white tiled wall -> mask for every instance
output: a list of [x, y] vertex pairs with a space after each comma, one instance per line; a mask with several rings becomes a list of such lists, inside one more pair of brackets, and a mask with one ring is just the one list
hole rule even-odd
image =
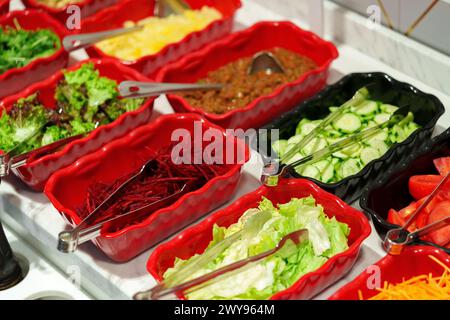
[[[450, 56], [450, 0], [441, 0], [433, 9], [415, 30], [411, 37]], [[389, 13], [395, 27], [401, 32], [405, 32], [410, 24], [412, 24], [433, 0], [382, 0]], [[307, 0], [253, 0], [256, 2], [263, 5], [273, 11], [289, 18], [301, 18], [307, 20], [308, 16]], [[331, 0], [367, 16], [367, 8], [371, 5], [377, 4], [377, 0]]]
[[[415, 39], [440, 51], [450, 55], [450, 1], [440, 1], [417, 27], [411, 36]], [[405, 32], [408, 28], [432, 2], [432, 0], [383, 0], [384, 5], [389, 13], [395, 28], [401, 32]], [[378, 2], [374, 0], [333, 0], [362, 14], [367, 14], [367, 7]]]

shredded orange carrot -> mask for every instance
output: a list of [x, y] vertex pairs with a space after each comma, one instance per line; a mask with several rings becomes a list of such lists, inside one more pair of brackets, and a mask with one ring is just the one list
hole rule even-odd
[[[450, 268], [434, 256], [430, 255], [428, 257], [441, 266], [444, 270], [441, 276], [433, 277], [432, 273], [415, 276], [405, 281], [405, 279], [400, 283], [396, 284], [392, 284], [385, 281], [382, 288], [378, 288], [379, 293], [369, 299], [372, 300], [450, 300]], [[361, 290], [358, 290], [358, 298], [363, 301], [363, 294]]]

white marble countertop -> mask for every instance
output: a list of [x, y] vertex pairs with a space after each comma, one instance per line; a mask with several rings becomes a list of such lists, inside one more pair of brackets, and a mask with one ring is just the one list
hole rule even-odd
[[5, 234], [19, 263], [22, 267], [24, 275], [24, 279], [15, 286], [0, 292], [0, 300], [62, 300], [87, 300], [91, 298], [72, 282], [63, 274], [54, 268], [54, 266], [41, 257], [39, 253], [34, 250], [22, 239], [6, 228], [5, 229]]
[[[31, 192], [10, 179], [1, 186], [1, 200], [3, 204], [3, 213], [2, 220], [32, 244], [35, 249], [51, 261], [64, 273], [68, 273], [75, 265], [79, 268], [82, 278], [82, 287], [88, 292], [98, 299], [129, 299], [135, 292], [152, 287], [156, 283], [146, 271], [146, 262], [152, 250], [147, 251], [131, 261], [123, 264], [114, 263], [105, 256], [90, 243], [85, 244], [74, 254], [63, 254], [57, 251], [56, 246], [58, 233], [65, 228], [65, 223], [43, 194]], [[443, 93], [353, 48], [346, 44], [337, 43], [340, 56], [333, 64], [328, 82], [333, 83], [344, 75], [353, 72], [378, 71], [386, 72], [395, 78], [411, 83], [422, 90], [437, 95], [449, 109], [450, 103], [450, 97]], [[352, 279], [370, 264], [378, 260], [384, 253], [380, 246], [379, 239], [374, 230], [371, 235], [364, 243], [360, 258], [352, 271], [340, 281], [317, 297], [319, 299], [327, 298], [338, 288]], [[284, 20], [284, 16], [276, 14], [251, 1], [244, 1], [244, 5], [237, 15], [237, 25], [241, 27], [250, 25], [259, 20]], [[254, 182], [259, 180], [259, 168], [246, 165], [235, 199], [259, 186]], [[154, 110], [156, 114], [173, 112], [162, 97]], [[439, 120], [439, 131], [450, 125], [450, 112], [447, 108], [446, 114]], [[300, 25], [305, 24], [299, 20]]]

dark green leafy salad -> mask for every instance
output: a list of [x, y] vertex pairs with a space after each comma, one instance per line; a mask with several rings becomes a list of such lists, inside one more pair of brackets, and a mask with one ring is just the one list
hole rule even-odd
[[64, 77], [58, 84], [55, 90], [56, 109], [47, 109], [39, 100], [39, 92], [26, 98], [18, 100], [8, 112], [2, 112], [0, 119], [0, 150], [7, 151], [31, 135], [42, 126], [46, 124], [43, 132], [34, 139], [26, 144], [20, 152], [26, 152], [31, 150], [71, 136], [87, 133], [99, 126], [110, 123], [126, 112], [135, 110], [142, 105], [144, 99], [120, 99], [118, 94], [116, 81], [100, 75], [92, 63], [85, 63], [78, 70], [65, 72]]
[[13, 68], [17, 68], [22, 67], [28, 64], [32, 61], [38, 58], [51, 56], [53, 54], [60, 48], [61, 44], [58, 35], [52, 31], [47, 29], [31, 30], [22, 30], [16, 21], [17, 28], [7, 26], [7, 27], [0, 28], [0, 73], [3, 73]]

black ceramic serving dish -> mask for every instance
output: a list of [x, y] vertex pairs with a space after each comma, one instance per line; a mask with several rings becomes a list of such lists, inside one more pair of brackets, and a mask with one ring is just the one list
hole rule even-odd
[[[354, 73], [346, 76], [336, 83], [327, 87], [316, 95], [303, 102], [291, 111], [284, 114], [263, 128], [268, 130], [267, 139], [258, 139], [258, 150], [263, 154], [267, 154], [264, 150], [270, 150], [269, 146], [273, 143], [270, 129], [279, 129], [279, 139], [286, 139], [294, 135], [297, 124], [302, 118], [321, 119], [329, 115], [329, 107], [341, 105], [352, 97], [357, 90], [370, 84], [370, 93], [372, 99], [399, 106], [409, 105], [415, 116], [415, 121], [422, 126], [404, 141], [391, 147], [389, 151], [382, 157], [371, 162], [367, 165], [357, 174], [346, 178], [338, 182], [329, 184], [323, 183], [314, 179], [308, 178], [324, 189], [336, 195], [345, 201], [350, 203], [359, 198], [364, 188], [372, 184], [380, 178], [386, 170], [401, 162], [415, 150], [423, 146], [430, 138], [437, 121], [445, 110], [444, 105], [434, 96], [423, 92], [409, 84], [398, 81], [386, 74], [375, 72], [373, 73]], [[301, 178], [298, 174], [294, 173], [294, 177]]]
[[[406, 160], [406, 161], [387, 171], [383, 178], [365, 190], [360, 200], [360, 206], [366, 213], [370, 214], [376, 230], [380, 237], [384, 238], [388, 230], [398, 227], [386, 221], [389, 209], [399, 210], [407, 206], [414, 200], [410, 195], [408, 189], [408, 182], [410, 177], [415, 175], [432, 174], [438, 174], [432, 160], [441, 157], [450, 156], [450, 129], [448, 129], [420, 150], [412, 153]], [[450, 254], [450, 249], [441, 247], [429, 242], [421, 241], [422, 244], [432, 245], [442, 249]]]

